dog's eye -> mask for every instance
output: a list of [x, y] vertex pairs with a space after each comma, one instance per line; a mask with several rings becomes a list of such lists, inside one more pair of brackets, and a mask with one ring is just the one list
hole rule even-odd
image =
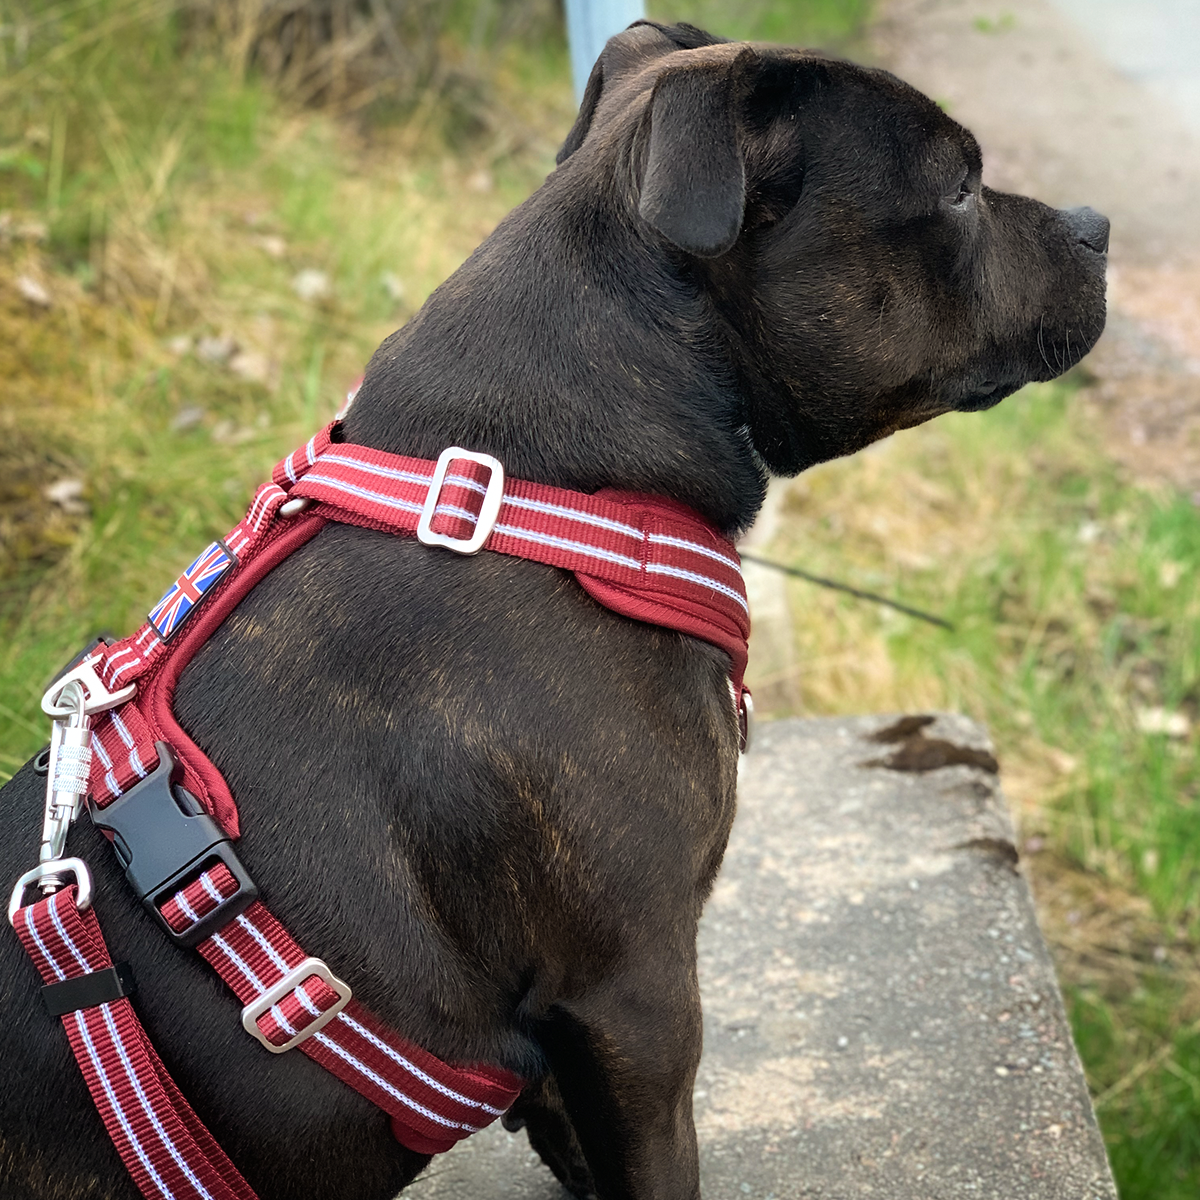
[[968, 183], [968, 177], [964, 177], [959, 184], [956, 193], [952, 197], [948, 196], [947, 199], [952, 208], [963, 208], [974, 195], [974, 194]]

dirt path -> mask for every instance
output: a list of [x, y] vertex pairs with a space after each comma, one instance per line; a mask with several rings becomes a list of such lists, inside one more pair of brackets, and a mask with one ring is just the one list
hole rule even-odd
[[998, 188], [1023, 192], [1060, 206], [1088, 203], [1112, 220], [1109, 329], [1085, 365], [1095, 380], [1086, 391], [1114, 455], [1143, 480], [1173, 483], [1200, 498], [1200, 142], [1177, 113], [1103, 58], [1084, 32], [1044, 0], [883, 0], [874, 40], [879, 61], [944, 104], [950, 113], [976, 132], [985, 152], [985, 181]]

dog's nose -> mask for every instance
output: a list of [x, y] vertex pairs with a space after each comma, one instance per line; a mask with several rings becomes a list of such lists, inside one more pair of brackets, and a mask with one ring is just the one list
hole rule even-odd
[[1106, 253], [1108, 249], [1110, 224], [1107, 218], [1087, 205], [1063, 210], [1066, 221], [1079, 243], [1098, 253]]

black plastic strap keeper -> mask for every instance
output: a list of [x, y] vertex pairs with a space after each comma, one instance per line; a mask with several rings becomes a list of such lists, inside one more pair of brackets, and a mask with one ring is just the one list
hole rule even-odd
[[74, 1011], [92, 1007], [131, 995], [136, 990], [131, 968], [128, 963], [120, 962], [108, 968], [66, 980], [43, 986], [41, 994], [47, 1013], [52, 1017], [59, 1017]]

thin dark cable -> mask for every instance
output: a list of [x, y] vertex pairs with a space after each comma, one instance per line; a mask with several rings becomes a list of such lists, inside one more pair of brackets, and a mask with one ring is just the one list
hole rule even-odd
[[955, 628], [951, 622], [872, 592], [861, 590], [847, 584], [816, 575], [797, 568], [740, 551], [741, 560], [755, 563], [827, 588], [843, 592], [855, 597], [883, 605], [953, 632]]

